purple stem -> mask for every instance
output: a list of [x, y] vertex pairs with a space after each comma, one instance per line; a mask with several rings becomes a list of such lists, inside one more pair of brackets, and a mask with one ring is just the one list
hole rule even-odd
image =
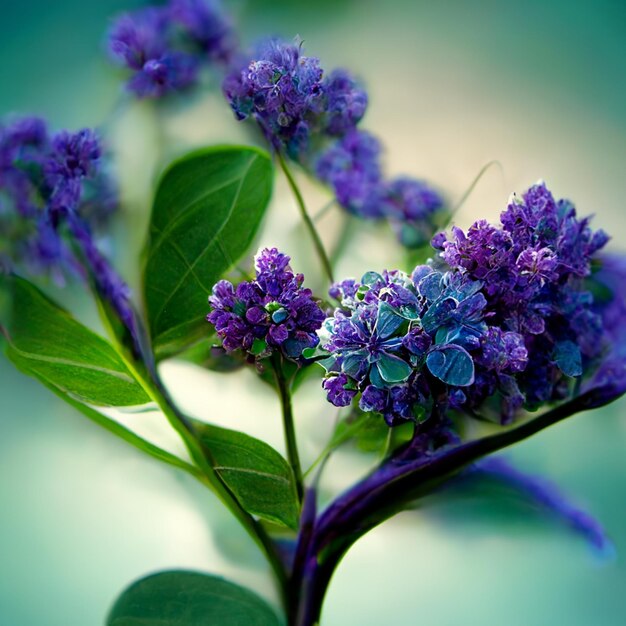
[[600, 407], [612, 401], [625, 392], [620, 387], [609, 384], [591, 390], [527, 422], [501, 433], [465, 443], [445, 446], [433, 453], [412, 458], [405, 453], [393, 457], [334, 501], [317, 520], [309, 545], [298, 593], [299, 608], [296, 621], [289, 622], [293, 626], [314, 626], [319, 623], [323, 600], [332, 575], [349, 548], [364, 534], [399, 511], [408, 503], [432, 491], [449, 478], [480, 458], [524, 439], [576, 413]]

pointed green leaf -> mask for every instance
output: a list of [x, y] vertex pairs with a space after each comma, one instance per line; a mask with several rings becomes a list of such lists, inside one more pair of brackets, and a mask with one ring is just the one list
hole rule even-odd
[[244, 509], [254, 515], [296, 530], [299, 520], [299, 508], [295, 482], [291, 468], [283, 457], [268, 444], [246, 434], [197, 421], [193, 421], [198, 439], [206, 446], [211, 464], [237, 498]]
[[272, 184], [272, 167], [268, 154], [257, 149], [244, 147], [217, 147], [194, 152], [173, 163], [160, 180], [152, 209], [144, 277], [144, 296], [153, 345], [158, 358], [163, 358], [179, 351], [198, 340], [209, 329], [205, 317], [209, 310], [207, 298], [216, 282], [245, 254], [252, 242], [269, 202]]
[[191, 571], [168, 571], [151, 575], [136, 582], [123, 592], [114, 605], [105, 626], [281, 626], [281, 622], [270, 606], [265, 601], [250, 590], [218, 577]]
[[18, 277], [13, 277], [9, 280], [10, 306], [6, 307], [1, 322], [6, 341], [5, 351], [9, 359], [24, 373], [46, 381], [67, 396], [92, 405], [109, 406], [127, 406], [143, 404], [151, 400], [110, 344], [81, 324], [29, 282]]

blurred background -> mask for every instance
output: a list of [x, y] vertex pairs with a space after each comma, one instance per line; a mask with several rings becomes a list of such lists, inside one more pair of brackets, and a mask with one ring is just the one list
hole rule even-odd
[[[421, 176], [438, 186], [453, 202], [460, 198], [483, 165], [495, 160], [455, 219], [463, 227], [479, 217], [496, 218], [509, 196], [543, 177], [556, 195], [571, 198], [582, 214], [596, 213], [595, 223], [613, 234], [612, 249], [625, 251], [626, 145], [626, 5], [622, 0], [578, 1], [349, 1], [240, 0], [224, 4], [235, 14], [248, 43], [265, 34], [303, 37], [308, 55], [320, 56], [324, 67], [346, 66], [363, 79], [369, 90], [370, 106], [363, 126], [379, 135], [385, 146], [388, 172]], [[322, 626], [501, 625], [622, 626], [626, 621], [626, 400], [602, 410], [578, 416], [516, 447], [507, 454], [521, 468], [553, 478], [578, 503], [600, 519], [615, 542], [616, 556], [600, 559], [576, 536], [526, 502], [501, 494], [476, 494], [428, 503], [420, 510], [403, 514], [359, 541], [338, 569], [325, 605]], [[94, 426], [2, 359], [0, 365], [0, 626], [98, 626], [116, 595], [132, 580], [160, 568], [187, 567], [220, 573], [276, 600], [264, 566], [251, 543], [212, 496], [184, 476], [143, 457]], [[111, 15], [140, 3], [120, 0], [23, 0], [19, 3], [2, 0], [0, 31], [0, 113], [27, 112], [48, 116], [54, 128], [99, 125], [115, 153], [126, 208], [109, 250], [133, 285], [154, 179], [163, 163], [189, 146], [250, 140], [217, 93], [157, 112], [147, 104], [120, 106], [120, 75], [104, 59], [101, 42]], [[253, 433], [282, 449], [276, 401], [247, 371], [225, 377], [172, 361], [163, 371], [180, 403], [192, 414]], [[281, 244], [294, 258], [294, 267], [305, 270], [311, 263], [285, 183], [278, 179], [272, 211], [260, 243]], [[312, 380], [297, 398], [298, 426], [305, 460], [313, 461], [332, 429], [333, 415]], [[366, 270], [393, 266], [401, 258], [392, 236], [365, 228], [340, 265], [338, 275], [359, 275]], [[365, 460], [346, 453], [333, 460], [327, 471], [326, 488], [338, 489], [365, 468]], [[165, 436], [145, 418], [126, 416], [126, 420], [156, 439]], [[312, 206], [324, 204], [323, 192], [303, 182]], [[324, 221], [325, 235], [332, 238], [336, 215]], [[67, 307], [79, 299], [71, 290], [62, 297]], [[79, 310], [83, 319], [93, 322], [93, 311]]]

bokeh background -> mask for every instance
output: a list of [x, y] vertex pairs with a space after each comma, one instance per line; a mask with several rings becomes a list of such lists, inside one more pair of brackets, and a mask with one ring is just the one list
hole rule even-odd
[[[385, 144], [388, 171], [422, 176], [439, 186], [454, 202], [485, 163], [496, 159], [456, 218], [464, 226], [478, 217], [496, 217], [510, 194], [543, 177], [556, 194], [572, 198], [582, 214], [596, 213], [595, 223], [613, 234], [612, 248], [624, 251], [626, 179], [626, 4], [620, 0], [511, 1], [249, 1], [228, 3], [249, 42], [264, 34], [301, 35], [310, 54], [320, 56], [325, 67], [348, 66], [367, 83], [371, 103], [364, 126], [378, 134]], [[508, 455], [524, 469], [549, 476], [602, 521], [617, 547], [615, 557], [599, 559], [579, 538], [525, 502], [500, 494], [475, 493], [430, 503], [379, 528], [359, 542], [340, 566], [324, 607], [323, 626], [496, 625], [622, 626], [626, 619], [626, 400], [602, 410], [578, 416], [514, 448]], [[88, 422], [2, 359], [0, 365], [0, 620], [2, 626], [99, 626], [116, 594], [133, 579], [161, 568], [190, 567], [223, 574], [275, 600], [266, 570], [252, 545], [212, 496], [186, 478], [145, 458]], [[158, 115], [147, 105], [119, 107], [120, 77], [102, 57], [102, 37], [110, 15], [139, 3], [120, 0], [2, 0], [0, 31], [0, 113], [32, 112], [49, 116], [53, 127], [101, 126], [116, 153], [126, 206], [110, 248], [120, 268], [136, 283], [135, 259], [141, 242], [153, 181], [163, 161], [192, 145], [249, 140], [217, 95], [194, 99]], [[181, 363], [171, 363], [164, 372], [180, 402], [193, 414], [251, 432], [282, 448], [275, 399], [247, 371], [227, 377], [199, 371]], [[272, 212], [262, 242], [283, 244], [300, 269], [310, 264], [293, 207], [283, 183], [278, 180]], [[298, 397], [299, 431], [306, 459], [312, 460], [332, 428], [332, 416], [313, 383]], [[342, 262], [340, 275], [393, 264], [400, 257], [389, 235], [366, 230]], [[338, 488], [365, 466], [347, 453], [329, 465], [327, 488]], [[156, 438], [165, 436], [144, 418], [126, 416], [126, 420]], [[322, 203], [321, 191], [304, 183], [309, 197]], [[333, 216], [324, 224], [325, 236], [333, 237]], [[63, 296], [66, 306], [79, 300], [71, 290]], [[93, 311], [80, 309], [81, 318], [93, 322]]]

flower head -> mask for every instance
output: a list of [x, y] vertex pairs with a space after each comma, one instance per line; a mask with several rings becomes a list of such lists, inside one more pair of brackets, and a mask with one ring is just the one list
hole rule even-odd
[[236, 42], [232, 26], [216, 0], [170, 0], [168, 5], [147, 7], [118, 16], [108, 34], [108, 47], [111, 59], [130, 70], [130, 75], [125, 87], [138, 98], [157, 98], [186, 89], [197, 82], [200, 68], [203, 64], [228, 62], [235, 49]]
[[324, 84], [327, 100], [326, 109], [325, 132], [330, 135], [340, 136], [355, 128], [364, 115], [368, 104], [368, 97], [366, 92], [349, 72], [343, 69], [336, 69], [329, 74]]
[[236, 48], [237, 42], [232, 24], [216, 0], [170, 0], [170, 13], [174, 22], [182, 27], [185, 36], [195, 43], [208, 59], [221, 62], [228, 62]]
[[[569, 201], [555, 201], [544, 184], [531, 187], [521, 200], [514, 199], [502, 216], [502, 226], [493, 226], [484, 221], [476, 222], [466, 233], [458, 229], [432, 240], [440, 255], [428, 264], [416, 267], [410, 276], [400, 272], [368, 273], [359, 281], [347, 280], [332, 287], [331, 293], [342, 305], [325, 323], [322, 347], [327, 350], [325, 391], [333, 404], [348, 405], [357, 396], [361, 410], [381, 412], [389, 424], [416, 417], [425, 409], [440, 414], [450, 408], [488, 414], [495, 410], [503, 421], [512, 420], [521, 408], [533, 409], [566, 397], [574, 391], [574, 379], [592, 375], [596, 385], [615, 375], [616, 382], [606, 393], [624, 388], [624, 337], [612, 338], [608, 327], [621, 328], [625, 309], [621, 298], [613, 297], [610, 305], [598, 302], [593, 292], [602, 292], [602, 283], [614, 290], [624, 272], [619, 263], [607, 262], [604, 269], [591, 277], [592, 258], [608, 239], [602, 231], [592, 232], [586, 219], [578, 219]], [[615, 346], [607, 357], [608, 346], [613, 342]]]
[[263, 249], [255, 260], [256, 276], [254, 280], [240, 283], [235, 287], [229, 281], [221, 280], [214, 287], [209, 300], [212, 310], [206, 319], [214, 325], [218, 334], [222, 339], [224, 348], [229, 352], [240, 349], [255, 357], [265, 357], [278, 350], [286, 357], [294, 359], [300, 358], [304, 349], [315, 347], [319, 341], [316, 332], [323, 322], [324, 314], [317, 302], [313, 299], [311, 290], [301, 287], [304, 279], [303, 274], [294, 274], [289, 265], [290, 258], [276, 249]]
[[251, 117], [256, 120], [269, 141], [276, 149], [285, 151], [292, 158], [299, 160], [308, 152], [311, 128], [316, 126], [324, 107], [323, 71], [317, 58], [304, 56], [298, 43], [284, 43], [274, 38], [261, 43], [250, 62], [228, 75], [223, 84], [224, 93], [238, 119], [242, 120]]
[[193, 56], [185, 52], [175, 49], [172, 40], [170, 12], [164, 7], [149, 7], [119, 16], [109, 32], [109, 50], [112, 58], [129, 69], [132, 73], [125, 87], [139, 98], [158, 98], [168, 93], [185, 88], [195, 81], [197, 72], [197, 63]]
[[339, 204], [353, 214], [363, 217], [383, 217], [382, 196], [382, 175], [380, 163], [381, 145], [374, 136], [364, 131], [352, 130], [343, 137], [330, 144], [328, 148], [318, 155], [315, 168], [318, 178], [331, 186]]
[[[481, 338], [487, 335], [488, 328], [484, 318], [485, 298], [481, 291], [481, 283], [464, 279], [450, 272], [444, 273], [434, 270], [429, 266], [418, 266], [411, 276], [399, 271], [377, 273], [369, 272], [358, 282], [350, 280], [333, 287], [332, 294], [340, 299], [342, 306], [325, 323], [322, 347], [331, 354], [323, 364], [329, 374], [324, 386], [332, 403], [340, 406], [348, 404], [360, 392], [359, 406], [362, 410], [381, 412], [390, 425], [423, 416], [426, 407], [441, 393], [456, 392], [455, 397], [474, 382], [477, 368], [494, 369], [504, 358], [479, 364], [477, 359], [481, 352]], [[351, 393], [340, 393], [340, 386]]]
[[326, 77], [317, 57], [304, 56], [300, 42], [288, 43], [275, 39], [270, 39], [261, 43], [243, 67], [237, 67], [226, 78], [223, 84], [224, 93], [238, 120], [252, 118], [256, 120], [268, 140], [276, 150], [283, 151], [291, 158], [304, 164], [309, 162], [316, 151], [316, 146], [328, 136], [339, 137], [353, 130], [364, 114], [367, 106], [367, 95], [354, 78], [345, 70], [335, 70]]
[[[466, 233], [454, 228], [451, 237], [439, 238], [436, 243], [441, 258], [453, 270], [471, 279], [483, 281], [488, 311], [491, 318], [505, 330], [515, 332], [523, 336], [530, 362], [525, 374], [517, 377], [515, 393], [518, 405], [523, 395], [525, 405], [530, 407], [561, 398], [567, 393], [567, 381], [589, 369], [603, 349], [603, 324], [593, 308], [593, 297], [582, 282], [590, 273], [592, 256], [609, 240], [603, 231], [592, 232], [586, 219], [578, 219], [574, 207], [566, 200], [556, 201], [543, 182], [530, 188], [521, 198], [513, 197], [501, 218], [501, 226], [492, 226], [483, 221], [476, 222]], [[475, 401], [492, 393], [493, 381], [480, 380]]]
[[[62, 229], [65, 217], [71, 214], [79, 215], [88, 224], [100, 226], [105, 223], [117, 205], [110, 180], [100, 169], [101, 151], [99, 142], [93, 130], [86, 129], [73, 133], [63, 131], [50, 136], [44, 121], [38, 118], [21, 118], [7, 124], [0, 124], [0, 222], [1, 226], [0, 251], [3, 267], [25, 266], [31, 271], [52, 271], [57, 277], [65, 270], [73, 271], [75, 260], [64, 242]], [[86, 184], [91, 184], [89, 195], [89, 206], [83, 204], [84, 190]], [[106, 188], [106, 202], [99, 192]]]
[[381, 194], [381, 211], [390, 221], [401, 243], [408, 248], [414, 248], [422, 246], [430, 240], [436, 228], [436, 221], [443, 209], [444, 203], [440, 194], [423, 181], [407, 177], [398, 177], [384, 184]]

